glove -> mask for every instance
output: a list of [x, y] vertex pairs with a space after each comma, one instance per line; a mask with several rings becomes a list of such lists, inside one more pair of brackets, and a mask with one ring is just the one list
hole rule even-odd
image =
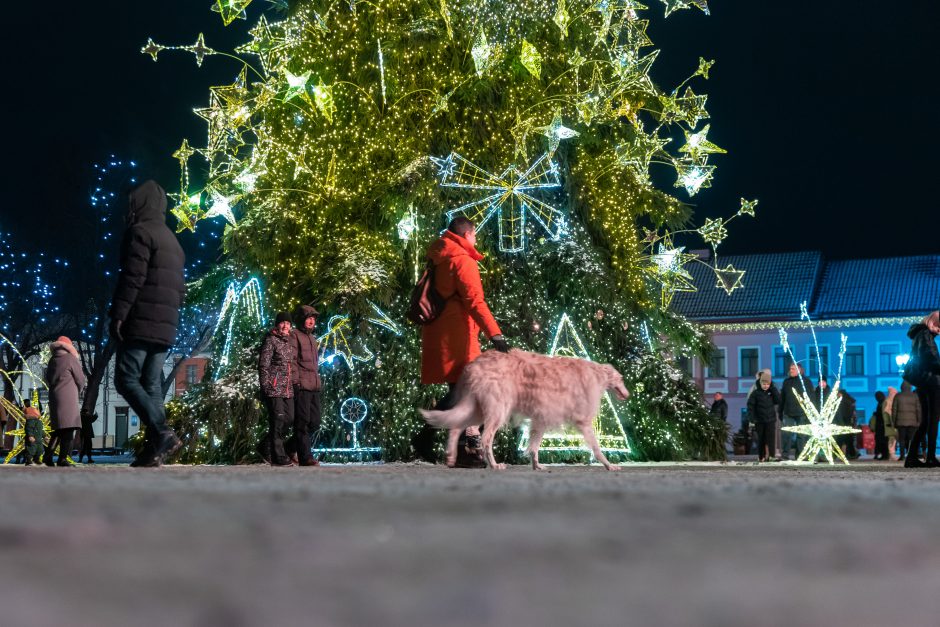
[[500, 352], [507, 353], [510, 351], [510, 347], [508, 343], [505, 338], [501, 335], [496, 335], [491, 338], [491, 341], [495, 349]]
[[112, 319], [110, 323], [109, 330], [111, 337], [119, 341], [123, 341], [123, 337], [121, 331], [122, 321], [120, 320]]

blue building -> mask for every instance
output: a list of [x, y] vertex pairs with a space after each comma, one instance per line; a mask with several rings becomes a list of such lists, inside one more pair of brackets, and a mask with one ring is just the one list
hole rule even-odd
[[[896, 356], [909, 352], [910, 342], [906, 336], [909, 326], [940, 306], [940, 256], [925, 256], [829, 261], [817, 252], [721, 256], [718, 266], [733, 264], [736, 269], [745, 271], [744, 286], [729, 295], [715, 287], [715, 275], [704, 264], [694, 263], [687, 266], [699, 291], [676, 293], [672, 308], [707, 327], [719, 352], [708, 364], [696, 359], [683, 363], [707, 395], [722, 391], [729, 404], [729, 421], [736, 430], [757, 371], [770, 367], [778, 387], [785, 377], [790, 362], [779, 342], [779, 328], [787, 330], [794, 355], [814, 382], [822, 374], [833, 384], [838, 366], [841, 333], [849, 337], [842, 372], [842, 387], [857, 399], [859, 421], [866, 421], [875, 407], [874, 392], [901, 385]], [[800, 320], [800, 303], [807, 302], [819, 346], [817, 355], [809, 325]]]

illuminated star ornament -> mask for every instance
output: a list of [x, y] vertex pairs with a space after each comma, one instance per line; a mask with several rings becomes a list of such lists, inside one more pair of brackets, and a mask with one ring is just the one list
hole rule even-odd
[[[782, 428], [785, 431], [808, 436], [810, 437], [796, 461], [817, 461], [819, 454], [823, 455], [830, 465], [834, 464], [833, 454], [847, 465], [849, 463], [835, 439], [839, 435], [860, 433], [859, 429], [833, 424], [842, 399], [838, 393], [841, 383], [841, 376], [847, 344], [847, 337], [842, 333], [837, 376], [829, 397], [819, 409], [809, 396], [805, 388], [798, 394], [794, 388], [793, 393], [808, 419], [808, 424]], [[781, 328], [779, 332], [781, 346], [794, 362], [796, 362], [786, 331]], [[805, 301], [801, 306], [801, 320], [811, 324]], [[816, 355], [820, 354], [814, 327], [810, 326]]]
[[686, 140], [686, 144], [682, 146], [678, 151], [690, 154], [692, 158], [698, 159], [702, 156], [715, 153], [726, 153], [727, 151], [707, 140], [707, 134], [711, 126], [706, 124], [703, 129], [696, 133], [690, 133], [685, 130]]
[[758, 200], [747, 200], [741, 197], [741, 206], [738, 212], [738, 215], [746, 215], [754, 217], [756, 208], [759, 202]]
[[287, 88], [284, 99], [286, 102], [298, 96], [309, 99], [307, 92], [307, 84], [310, 78], [311, 72], [309, 71], [299, 75], [296, 75], [285, 69], [284, 75], [287, 83]]
[[556, 111], [555, 115], [551, 123], [547, 126], [537, 129], [544, 135], [549, 138], [549, 154], [554, 154], [558, 147], [561, 139], [568, 139], [578, 136], [578, 132], [563, 125], [560, 111]]
[[499, 224], [499, 247], [502, 252], [520, 252], [525, 249], [526, 241], [525, 230], [527, 216], [533, 217], [551, 241], [557, 241], [566, 231], [566, 218], [560, 210], [530, 195], [541, 190], [558, 190], [561, 186], [559, 170], [548, 154], [544, 154], [522, 173], [513, 164], [497, 175], [484, 170], [456, 153], [451, 153], [447, 158], [430, 158], [438, 168], [439, 184], [444, 187], [473, 191], [485, 194], [483, 198], [469, 202], [447, 212], [448, 221], [458, 214], [464, 215], [480, 228], [495, 216]]
[[727, 230], [723, 221], [721, 218], [713, 219], [707, 217], [705, 223], [698, 231], [704, 241], [717, 247], [727, 236]]
[[166, 47], [162, 45], [155, 43], [152, 38], [148, 38], [147, 44], [141, 49], [141, 53], [150, 55], [154, 62], [158, 61], [158, 53], [166, 49]]
[[677, 165], [677, 172], [678, 178], [675, 187], [683, 187], [690, 197], [694, 195], [703, 188], [707, 188], [711, 187], [711, 181], [716, 167], [708, 165], [696, 163], [681, 163]]
[[713, 269], [717, 278], [717, 282], [716, 287], [724, 290], [729, 297], [733, 293], [735, 289], [744, 287], [742, 280], [746, 271], [741, 271], [734, 268], [731, 263], [722, 269]]
[[212, 8], [213, 11], [220, 13], [224, 25], [227, 26], [237, 19], [246, 19], [245, 9], [250, 5], [253, 0], [217, 0], [215, 5]]
[[696, 72], [696, 75], [701, 75], [705, 80], [709, 79], [709, 75], [710, 69], [714, 66], [715, 62], [714, 60], [707, 60], [700, 56], [699, 62], [699, 66]]
[[566, 0], [559, 0], [556, 12], [553, 17], [553, 21], [560, 30], [560, 36], [562, 40], [567, 36], [568, 30], [568, 26], [570, 23], [571, 19], [566, 7]]
[[523, 40], [522, 46], [521, 59], [522, 64], [529, 72], [533, 76], [537, 79], [540, 78], [541, 72], [542, 56], [534, 46], [526, 40]]
[[179, 48], [193, 53], [196, 59], [197, 66], [200, 68], [206, 56], [216, 54], [216, 51], [211, 48], [206, 46], [203, 33], [199, 33], [197, 40], [195, 43], [189, 46], [183, 46]]
[[673, 247], [670, 240], [666, 237], [665, 244], [660, 242], [658, 252], [649, 257], [650, 264], [645, 268], [646, 273], [661, 285], [661, 302], [664, 309], [669, 307], [676, 292], [694, 292], [698, 290], [694, 285], [692, 276], [685, 267], [689, 263], [697, 258], [694, 254], [684, 253], [685, 247]]
[[809, 420], [809, 424], [785, 427], [781, 430], [808, 436], [809, 439], [796, 461], [815, 461], [821, 453], [830, 464], [834, 464], [834, 454], [845, 464], [849, 463], [835, 439], [839, 435], [860, 433], [860, 429], [832, 424], [842, 399], [838, 394], [840, 383], [838, 380], [832, 387], [831, 394], [824, 404], [821, 410], [817, 410], [816, 406], [804, 391], [795, 397]]

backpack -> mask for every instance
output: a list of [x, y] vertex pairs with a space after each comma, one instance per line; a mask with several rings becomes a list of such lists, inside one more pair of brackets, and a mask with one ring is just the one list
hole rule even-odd
[[434, 286], [435, 271], [433, 262], [429, 260], [426, 269], [412, 290], [410, 306], [406, 314], [407, 319], [420, 326], [429, 324], [438, 318], [446, 305], [446, 300], [439, 294]]

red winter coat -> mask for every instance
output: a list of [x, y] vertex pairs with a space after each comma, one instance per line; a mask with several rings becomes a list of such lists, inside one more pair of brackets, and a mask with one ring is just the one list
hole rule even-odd
[[481, 329], [488, 338], [502, 334], [484, 298], [478, 263], [483, 257], [465, 238], [448, 231], [429, 248], [427, 256], [435, 265], [435, 288], [447, 302], [440, 316], [422, 329], [422, 384], [456, 383], [464, 367], [481, 354], [478, 335]]

